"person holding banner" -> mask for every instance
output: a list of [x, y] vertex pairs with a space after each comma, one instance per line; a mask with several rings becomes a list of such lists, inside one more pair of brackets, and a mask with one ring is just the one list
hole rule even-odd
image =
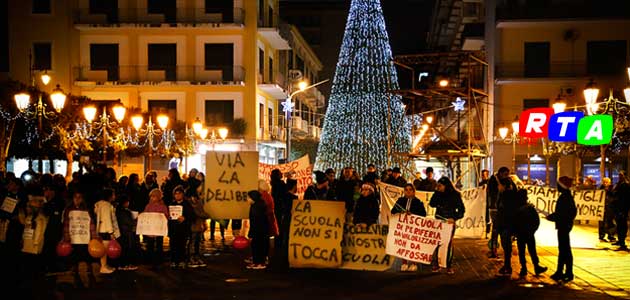
[[[392, 209], [391, 212], [392, 215], [403, 213], [416, 215], [426, 217], [426, 211], [422, 202], [415, 195], [415, 188], [413, 184], [407, 183], [404, 187], [404, 196], [398, 199]], [[406, 271], [412, 272], [417, 271], [417, 266], [415, 263], [411, 263], [406, 260], [402, 261], [401, 271], [405, 272]]]
[[375, 186], [369, 183], [364, 183], [361, 188], [360, 196], [356, 204], [354, 212], [353, 220], [355, 225], [359, 225], [364, 228], [366, 228], [375, 223], [376, 225], [379, 214], [379, 201], [375, 194]]
[[572, 281], [574, 277], [572, 269], [573, 265], [573, 259], [570, 242], [570, 232], [572, 229], [575, 218], [577, 214], [577, 210], [573, 195], [570, 189], [573, 183], [573, 179], [566, 176], [561, 176], [557, 182], [557, 188], [560, 194], [555, 207], [555, 211], [551, 214], [547, 216], [547, 220], [554, 222], [557, 231], [558, 245], [558, 259], [556, 272], [549, 277], [556, 281], [563, 281], [565, 282]]
[[[77, 285], [89, 285], [90, 281], [94, 281], [91, 265], [93, 260], [88, 251], [88, 242], [93, 239], [102, 240], [97, 233], [96, 228], [95, 217], [85, 201], [83, 192], [75, 190], [72, 196], [72, 200], [66, 208], [63, 217], [63, 240], [72, 244], [73, 249], [71, 254], [72, 268]], [[82, 263], [86, 265], [86, 268], [81, 268]]]
[[[148, 257], [155, 270], [159, 269], [161, 262], [163, 254], [163, 236], [143, 236], [146, 241], [146, 245]], [[164, 202], [162, 198], [162, 191], [158, 188], [154, 188], [149, 194], [149, 202], [145, 208], [144, 207], [144, 212], [162, 213], [168, 221], [169, 215], [168, 209]]]
[[[464, 216], [465, 210], [461, 194], [454, 186], [450, 179], [444, 176], [437, 181], [436, 190], [431, 198], [429, 205], [432, 207], [436, 208], [435, 217], [445, 221], [450, 224], [453, 224]], [[452, 232], [448, 246], [447, 257], [447, 274], [454, 274], [454, 269], [452, 268], [453, 248], [453, 238], [455, 234], [455, 230], [456, 226], [453, 226]], [[433, 255], [432, 268], [433, 273], [439, 272], [438, 257], [439, 245], [435, 250]]]

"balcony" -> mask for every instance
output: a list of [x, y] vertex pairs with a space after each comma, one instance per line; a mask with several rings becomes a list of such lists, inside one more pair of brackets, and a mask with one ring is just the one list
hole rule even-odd
[[241, 66], [168, 66], [155, 70], [154, 66], [151, 71], [148, 66], [124, 66], [106, 67], [95, 70], [88, 66], [73, 67], [73, 78], [76, 85], [117, 85], [124, 84], [147, 85], [152, 85], [163, 83], [173, 82], [177, 84], [195, 84], [218, 85], [243, 85], [245, 78], [245, 69]]
[[263, 75], [258, 74], [258, 88], [263, 91], [267, 93], [276, 99], [285, 99], [289, 96], [286, 91], [286, 87], [285, 78], [283, 74], [279, 72], [275, 72], [272, 79], [263, 80]]
[[244, 25], [244, 10], [241, 8], [234, 8], [232, 13], [206, 13], [205, 8], [178, 8], [171, 13], [167, 12], [163, 13], [148, 13], [148, 8], [120, 8], [112, 12], [95, 12], [90, 10], [90, 8], [80, 8], [75, 10], [73, 16], [74, 24], [81, 25], [97, 25], [109, 27], [113, 25], [130, 24], [145, 25], [148, 27], [159, 27], [163, 24], [177, 24], [197, 26], [208, 25], [215, 27], [219, 24], [223, 24]]
[[320, 138], [321, 134], [321, 128], [320, 128], [317, 126], [313, 125], [309, 125], [308, 130], [308, 135], [313, 138], [318, 139]]
[[288, 41], [290, 36], [288, 26], [287, 24], [281, 24], [279, 27], [267, 24], [267, 26], [261, 26], [259, 21], [258, 33], [267, 41], [271, 44], [271, 46], [277, 50], [290, 50], [291, 48]]
[[585, 77], [589, 75], [587, 71], [587, 64], [584, 62], [573, 62], [562, 61], [550, 63], [548, 67], [544, 66], [535, 66], [532, 68], [526, 68], [525, 63], [507, 63], [497, 64], [495, 71], [496, 72], [495, 77], [500, 80], [513, 79], [520, 79], [555, 78]]

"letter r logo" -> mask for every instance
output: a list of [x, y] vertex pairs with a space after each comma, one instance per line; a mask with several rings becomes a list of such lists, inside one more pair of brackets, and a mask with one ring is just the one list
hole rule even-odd
[[522, 112], [520, 118], [519, 123], [520, 133], [519, 133], [522, 137], [535, 138], [542, 138], [547, 137], [548, 131], [548, 127], [549, 121], [554, 113], [553, 109], [549, 108], [534, 108]]

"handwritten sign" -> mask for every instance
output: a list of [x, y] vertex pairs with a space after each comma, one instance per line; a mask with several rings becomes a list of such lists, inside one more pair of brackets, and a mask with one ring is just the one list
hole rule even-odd
[[399, 214], [393, 216], [390, 220], [390, 230], [387, 237], [386, 253], [404, 259], [424, 264], [431, 264], [436, 247], [440, 246], [438, 253], [438, 261], [440, 266], [446, 267], [447, 255], [447, 250], [452, 232], [453, 225], [437, 219], [422, 217], [410, 214]]
[[274, 165], [259, 163], [258, 174], [259, 178], [269, 181], [271, 172], [273, 169], [279, 169], [283, 175], [284, 174], [291, 171], [295, 173], [293, 179], [297, 180], [297, 194], [300, 200], [302, 199], [304, 193], [309, 186], [313, 184], [312, 171], [313, 173], [313, 167], [310, 163], [309, 156], [305, 155], [297, 160], [295, 160], [285, 164]]
[[[603, 220], [603, 218], [605, 207], [605, 199], [606, 195], [604, 190], [580, 190], [576, 191], [572, 191], [577, 209], [577, 213], [576, 220], [591, 220], [596, 221]], [[530, 185], [527, 185], [526, 188], [528, 192], [528, 201], [533, 204], [540, 213], [547, 215], [554, 212], [556, 203], [560, 195], [557, 189]]]
[[169, 215], [171, 220], [177, 220], [183, 213], [183, 206], [181, 205], [172, 205], [168, 207]]
[[3, 202], [0, 208], [2, 210], [9, 213], [13, 213], [14, 210], [17, 204], [17, 199], [9, 197], [5, 197]]
[[289, 263], [291, 267], [297, 267], [304, 268], [308, 267], [319, 268], [335, 268], [341, 266], [342, 262], [342, 256], [341, 243], [343, 236], [343, 222], [345, 215], [345, 206], [344, 202], [326, 201], [302, 200], [297, 200], [293, 202], [289, 241]]
[[258, 152], [251, 151], [243, 152], [220, 152], [212, 151], [206, 153], [206, 168], [205, 201], [204, 209], [212, 219], [247, 219], [249, 216], [249, 210], [250, 206], [247, 200], [247, 192], [251, 190], [257, 190], [258, 186], [258, 169], [259, 159]]
[[168, 221], [163, 213], [147, 212], [143, 212], [138, 215], [138, 219], [136, 231], [137, 235], [158, 236], [168, 236]]
[[483, 236], [485, 232], [486, 222], [485, 218], [486, 202], [486, 187], [485, 185], [481, 187], [466, 189], [461, 192], [465, 210], [464, 217], [456, 222], [457, 228], [455, 232], [455, 237], [468, 238], [479, 238]]
[[88, 244], [90, 240], [90, 224], [91, 220], [88, 211], [81, 211], [75, 210], [69, 212], [68, 216], [69, 220], [69, 233], [71, 241], [71, 244]]
[[343, 262], [341, 268], [346, 269], [360, 270], [383, 271], [390, 269], [394, 262], [394, 258], [385, 253], [386, 247], [386, 243], [388, 231], [388, 226], [375, 224], [368, 227], [360, 227], [349, 224], [344, 225], [344, 232], [342, 244], [342, 256]]

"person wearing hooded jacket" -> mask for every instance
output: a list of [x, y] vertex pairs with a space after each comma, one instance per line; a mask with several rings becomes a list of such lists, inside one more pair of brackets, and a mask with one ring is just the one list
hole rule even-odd
[[539, 260], [536, 249], [535, 233], [539, 227], [540, 221], [538, 213], [533, 205], [528, 203], [527, 189], [521, 189], [517, 191], [517, 201], [518, 209], [515, 218], [515, 234], [517, 238], [517, 243], [519, 259], [521, 266], [519, 276], [524, 278], [527, 274], [526, 257], [526, 247], [529, 252], [536, 276], [546, 271], [547, 267], [542, 266], [539, 264]]
[[554, 222], [557, 230], [558, 246], [558, 259], [556, 272], [550, 276], [554, 280], [567, 282], [572, 281], [574, 277], [572, 268], [573, 266], [573, 259], [570, 242], [570, 232], [572, 229], [575, 218], [577, 214], [577, 210], [573, 195], [570, 189], [573, 183], [573, 179], [567, 176], [563, 176], [558, 179], [557, 189], [561, 193], [556, 203], [555, 209], [553, 213], [547, 216], [547, 220]]
[[[451, 181], [448, 177], [442, 177], [437, 181], [436, 190], [431, 198], [429, 205], [432, 207], [436, 208], [435, 215], [437, 219], [445, 220], [448, 224], [453, 224], [453, 227], [449, 243], [447, 254], [447, 274], [454, 274], [454, 269], [452, 268], [453, 248], [453, 239], [456, 226], [455, 222], [463, 217], [465, 212], [465, 207], [463, 203], [461, 193], [456, 189]], [[438, 248], [436, 248], [433, 256], [432, 267], [432, 272], [439, 272], [438, 259]]]
[[266, 269], [266, 264], [265, 264], [269, 251], [270, 226], [269, 219], [267, 216], [267, 212], [268, 208], [261, 194], [258, 190], [253, 190], [247, 193], [249, 197], [252, 201], [249, 214], [250, 226], [248, 237], [251, 238], [252, 259], [252, 263], [246, 266], [249, 269], [259, 270]]

